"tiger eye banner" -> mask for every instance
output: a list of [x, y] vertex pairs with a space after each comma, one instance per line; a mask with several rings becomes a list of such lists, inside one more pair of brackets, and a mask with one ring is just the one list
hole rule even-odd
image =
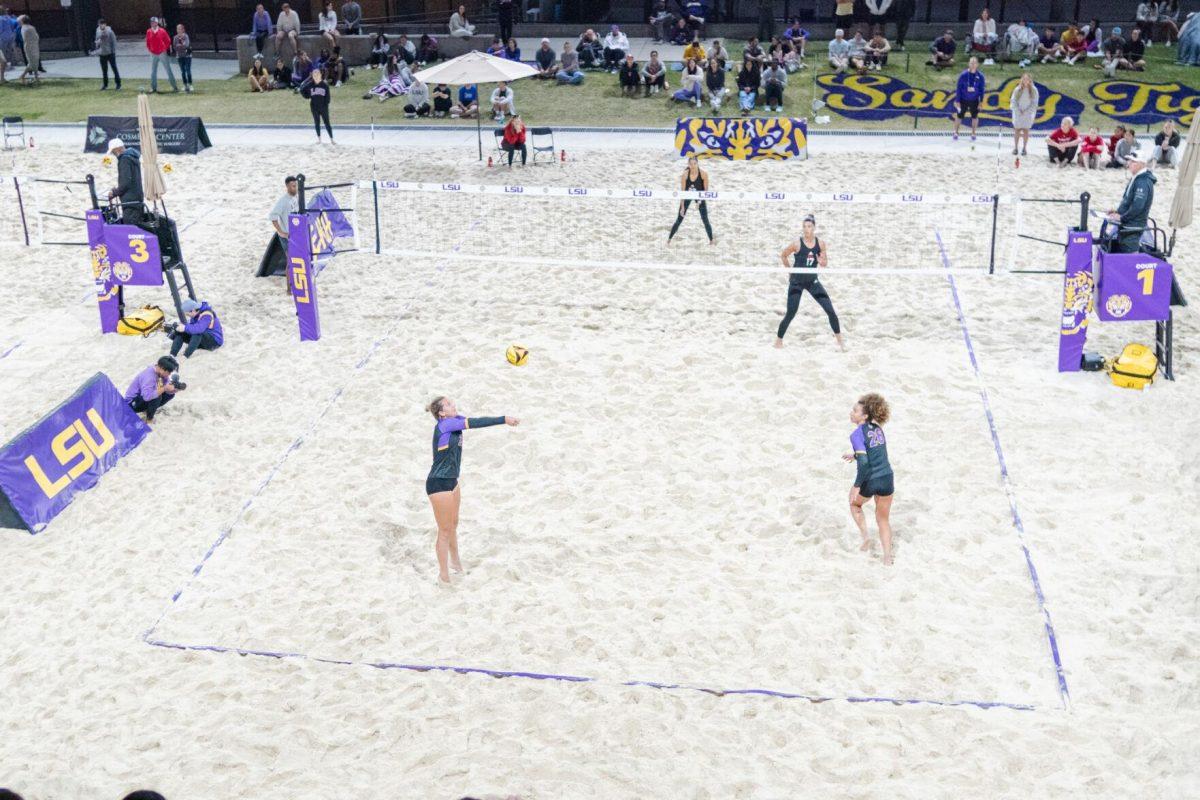
[[[827, 108], [849, 119], [868, 121], [884, 121], [904, 116], [948, 118], [954, 108], [955, 94], [953, 90], [928, 90], [914, 87], [896, 78], [877, 73], [861, 75], [843, 74], [818, 76], [817, 81], [826, 91], [824, 98]], [[1078, 121], [1084, 110], [1084, 103], [1035, 82], [1039, 95], [1039, 109], [1033, 125], [1033, 129], [1051, 129], [1058, 126], [1065, 115]], [[1020, 80], [1014, 76], [993, 90], [985, 92], [980, 105], [980, 125], [1009, 127], [1011, 123], [1010, 97]]]
[[779, 160], [791, 158], [807, 158], [807, 122], [803, 119], [782, 117], [775, 118], [726, 119], [722, 118], [685, 118], [676, 120], [675, 143], [681, 156], [696, 156], [700, 158], [721, 158], [740, 161]]

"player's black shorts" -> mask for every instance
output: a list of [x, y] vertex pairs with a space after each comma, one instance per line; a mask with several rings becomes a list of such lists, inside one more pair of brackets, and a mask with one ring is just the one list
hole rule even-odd
[[891, 474], [879, 478], [867, 479], [860, 487], [860, 495], [865, 498], [877, 496], [882, 496], [886, 497], [894, 494], [894, 476]]
[[458, 481], [457, 477], [448, 479], [429, 477], [426, 482], [426, 489], [427, 495], [444, 492], [452, 492], [457, 487]]
[[978, 99], [971, 101], [960, 101], [959, 106], [960, 109], [957, 116], [963, 118], [969, 116], [974, 119], [978, 119], [980, 102]]

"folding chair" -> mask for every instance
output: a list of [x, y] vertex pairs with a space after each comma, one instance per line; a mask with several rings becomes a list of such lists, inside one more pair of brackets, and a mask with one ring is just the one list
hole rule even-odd
[[[536, 165], [539, 153], [548, 153], [550, 161], [553, 163], [556, 149], [554, 139], [553, 130], [548, 127], [538, 127], [529, 129], [532, 137], [531, 144], [533, 152], [532, 160]], [[549, 143], [546, 144], [547, 137]]]
[[494, 130], [495, 148], [498, 155], [498, 160], [506, 157], [506, 152], [503, 147], [504, 128], [495, 128]]
[[15, 138], [20, 142], [22, 149], [26, 145], [23, 126], [23, 118], [20, 116], [5, 116], [2, 120], [3, 144], [4, 149], [10, 149], [9, 144], [9, 138]]

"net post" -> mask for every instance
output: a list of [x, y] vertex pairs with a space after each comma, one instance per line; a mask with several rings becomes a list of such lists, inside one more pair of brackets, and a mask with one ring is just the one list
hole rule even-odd
[[306, 213], [305, 182], [305, 176], [302, 172], [297, 174], [298, 190], [298, 213], [302, 214]]
[[1086, 192], [1080, 193], [1081, 212], [1079, 230], [1083, 231], [1088, 229], [1088, 219], [1090, 203], [1090, 193]]
[[18, 176], [13, 176], [14, 187], [16, 192], [23, 231], [24, 243], [27, 248], [30, 244], [29, 233], [23, 201]]
[[372, 184], [374, 212], [375, 232], [375, 252], [377, 255], [381, 253], [381, 242], [380, 219], [378, 181], [374, 178]]
[[995, 257], [996, 241], [998, 221], [998, 214], [999, 194], [992, 194], [992, 226], [990, 246], [988, 274], [991, 275], [995, 273]]

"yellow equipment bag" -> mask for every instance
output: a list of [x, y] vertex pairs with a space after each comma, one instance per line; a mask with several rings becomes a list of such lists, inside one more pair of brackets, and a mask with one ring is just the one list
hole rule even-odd
[[117, 332], [122, 335], [136, 335], [145, 337], [164, 326], [164, 313], [160, 307], [149, 305], [136, 310], [120, 319], [117, 326]]
[[1114, 385], [1125, 388], [1144, 389], [1152, 383], [1157, 372], [1158, 362], [1153, 349], [1141, 344], [1127, 344], [1121, 354], [1110, 367], [1110, 379]]

